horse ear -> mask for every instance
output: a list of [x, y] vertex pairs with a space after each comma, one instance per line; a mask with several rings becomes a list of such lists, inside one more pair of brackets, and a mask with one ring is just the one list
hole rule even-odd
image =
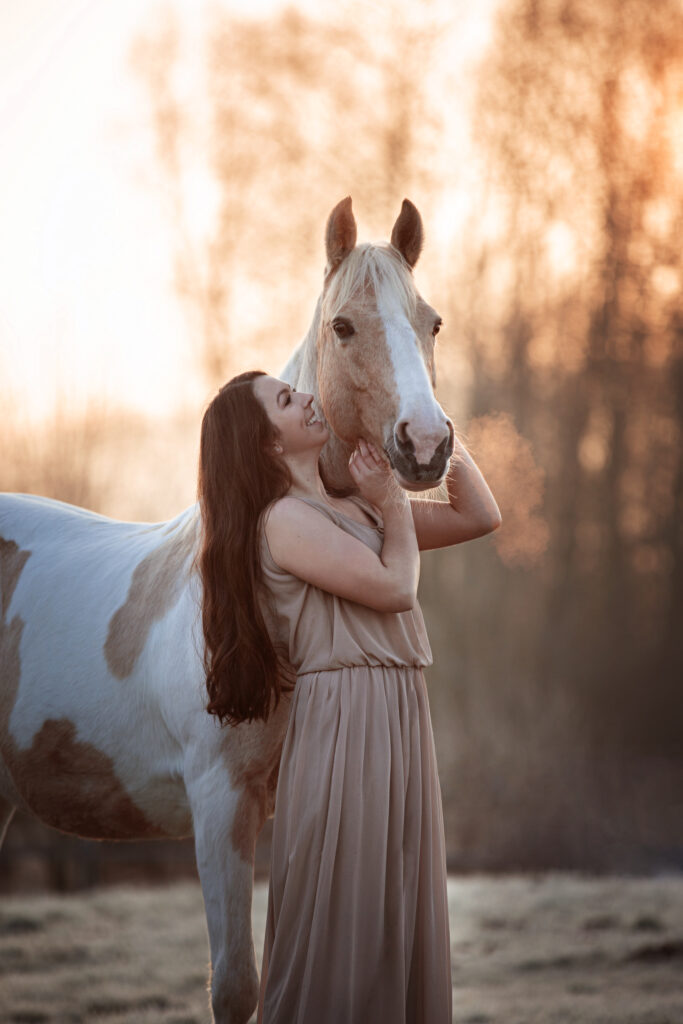
[[421, 217], [417, 209], [408, 199], [404, 199], [399, 217], [394, 225], [391, 236], [391, 243], [402, 255], [412, 270], [418, 259], [423, 245], [423, 229]]
[[352, 198], [348, 196], [335, 206], [328, 218], [326, 229], [326, 243], [327, 265], [328, 272], [340, 264], [356, 245], [357, 231], [356, 224], [352, 210]]

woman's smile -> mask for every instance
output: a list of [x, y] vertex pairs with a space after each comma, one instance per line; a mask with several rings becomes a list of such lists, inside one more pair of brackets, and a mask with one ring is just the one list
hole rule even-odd
[[309, 427], [322, 424], [322, 421], [318, 419], [316, 415], [315, 410], [313, 410], [311, 416], [306, 421], [306, 426]]

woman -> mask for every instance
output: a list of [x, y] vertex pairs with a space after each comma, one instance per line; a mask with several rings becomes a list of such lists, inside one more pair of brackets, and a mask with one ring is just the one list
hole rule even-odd
[[432, 660], [416, 595], [420, 549], [447, 546], [491, 532], [501, 523], [497, 504], [474, 462], [460, 445], [447, 477], [449, 502], [410, 501], [373, 445], [360, 441], [348, 464], [359, 495], [342, 497], [327, 492], [317, 464], [329, 430], [314, 415], [311, 397], [266, 374], [252, 371], [223, 386], [203, 418], [200, 461], [200, 497], [204, 529], [201, 568], [205, 592], [203, 611], [209, 709], [225, 723], [264, 718], [296, 679], [280, 767], [273, 832], [271, 874], [258, 1021], [273, 1024], [451, 1024], [450, 951], [442, 807], [423, 669]]

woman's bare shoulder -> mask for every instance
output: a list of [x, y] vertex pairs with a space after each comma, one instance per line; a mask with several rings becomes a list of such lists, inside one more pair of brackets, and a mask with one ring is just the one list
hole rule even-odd
[[286, 532], [304, 524], [308, 526], [312, 524], [318, 525], [322, 523], [334, 526], [320, 508], [316, 508], [314, 504], [292, 495], [286, 495], [270, 504], [264, 514], [264, 526], [270, 535], [271, 531]]

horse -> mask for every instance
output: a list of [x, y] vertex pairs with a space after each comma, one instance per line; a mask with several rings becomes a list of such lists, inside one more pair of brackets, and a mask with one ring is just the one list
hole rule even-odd
[[[199, 507], [195, 504], [166, 524], [123, 523], [64, 503], [30, 495], [0, 495], [0, 841], [16, 807], [55, 828], [81, 837], [118, 840], [193, 836], [207, 919], [211, 957], [211, 1007], [216, 1024], [244, 1024], [257, 1004], [259, 982], [251, 926], [254, 848], [258, 831], [273, 812], [280, 755], [288, 718], [288, 700], [283, 698], [267, 720], [222, 727], [207, 713], [201, 623], [201, 587], [195, 564], [200, 535]], [[313, 392], [316, 412], [333, 432], [323, 454], [325, 478], [336, 488], [351, 487], [347, 465], [349, 453], [361, 435], [385, 451], [401, 486], [415, 491], [436, 485], [444, 476], [453, 447], [453, 428], [435, 398], [434, 341], [441, 318], [418, 294], [411, 272], [422, 248], [422, 223], [417, 209], [405, 199], [388, 244], [359, 245], [349, 196], [329, 214], [325, 238], [327, 261], [322, 289], [310, 329], [282, 372], [290, 385]]]

